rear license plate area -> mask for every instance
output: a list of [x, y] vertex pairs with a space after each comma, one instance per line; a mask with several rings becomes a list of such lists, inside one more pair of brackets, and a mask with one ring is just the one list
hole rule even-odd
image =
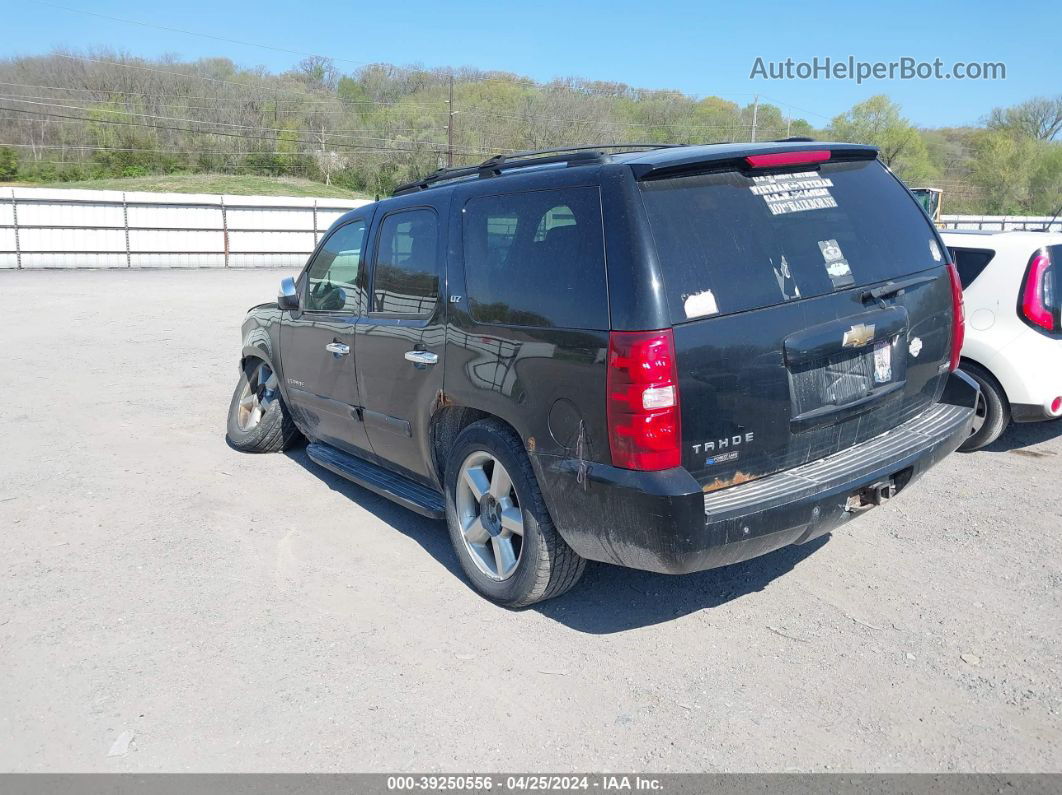
[[849, 408], [872, 404], [876, 398], [892, 393], [903, 384], [906, 376], [906, 357], [899, 354], [899, 335], [855, 350], [837, 352], [819, 359], [808, 359], [790, 367], [790, 380], [793, 420], [799, 422], [815, 418], [822, 418]]

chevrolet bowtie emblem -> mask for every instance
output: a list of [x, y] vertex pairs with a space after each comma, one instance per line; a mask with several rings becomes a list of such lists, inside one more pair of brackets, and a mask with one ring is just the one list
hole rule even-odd
[[874, 339], [875, 325], [856, 324], [852, 326], [849, 330], [844, 333], [843, 342], [843, 347], [861, 347], [870, 343]]

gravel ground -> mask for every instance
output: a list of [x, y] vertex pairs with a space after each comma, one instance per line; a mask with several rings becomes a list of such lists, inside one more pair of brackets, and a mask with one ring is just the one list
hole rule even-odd
[[1062, 422], [1013, 428], [990, 450], [953, 456], [900, 497], [826, 540], [720, 570], [673, 578], [595, 564], [569, 595], [523, 612], [507, 612], [477, 597], [461, 579], [442, 524], [421, 518], [315, 467], [303, 452], [257, 457], [236, 453], [224, 443], [225, 412], [236, 378], [240, 322], [246, 307], [275, 295], [277, 271], [0, 272], [0, 293], [5, 300], [0, 509], [4, 546], [0, 574], [0, 769], [24, 771], [481, 771], [517, 770], [758, 771], [1062, 771], [1062, 466]]

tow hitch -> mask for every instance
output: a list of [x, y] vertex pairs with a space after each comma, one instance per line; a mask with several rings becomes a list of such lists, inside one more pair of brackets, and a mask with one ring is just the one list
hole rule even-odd
[[845, 506], [846, 511], [854, 513], [861, 512], [882, 504], [894, 497], [897, 492], [897, 487], [894, 479], [889, 479], [876, 482], [861, 489], [848, 497]]

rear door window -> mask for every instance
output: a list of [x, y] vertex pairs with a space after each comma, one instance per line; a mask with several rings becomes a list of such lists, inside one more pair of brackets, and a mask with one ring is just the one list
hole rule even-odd
[[983, 249], [972, 249], [949, 247], [950, 251], [959, 274], [961, 284], [964, 289], [970, 286], [982, 272], [996, 254], [993, 250]]
[[904, 276], [943, 264], [944, 257], [931, 226], [917, 204], [893, 176], [875, 161], [825, 163], [818, 169], [795, 172], [747, 175], [736, 170], [641, 182], [642, 195], [659, 256], [673, 322], [750, 310]]
[[477, 322], [507, 325], [585, 329], [607, 329], [609, 325], [600, 201], [597, 187], [579, 187], [472, 198], [465, 205], [463, 231], [466, 283], [471, 314]]

